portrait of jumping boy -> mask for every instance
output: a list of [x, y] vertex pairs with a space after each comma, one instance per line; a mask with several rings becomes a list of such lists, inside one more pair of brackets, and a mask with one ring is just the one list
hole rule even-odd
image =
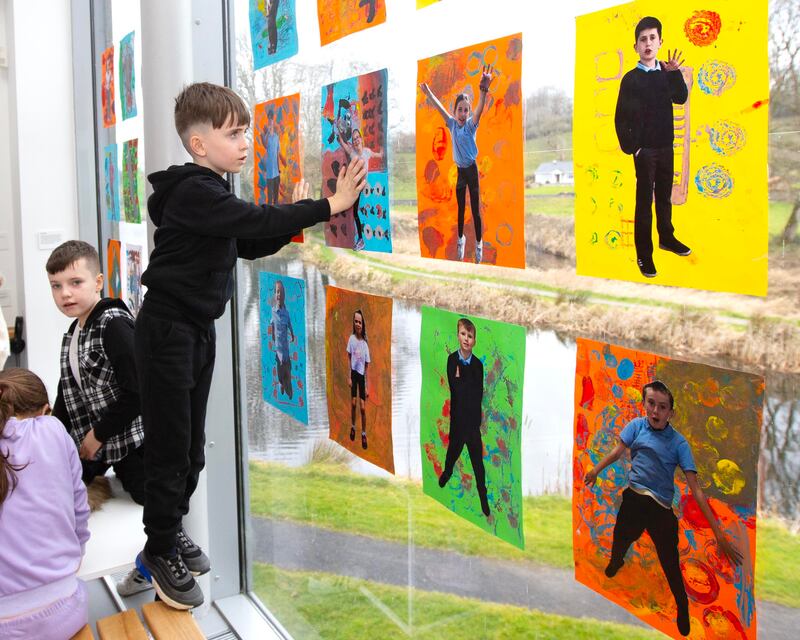
[[291, 364], [289, 349], [289, 341], [295, 341], [295, 336], [291, 321], [289, 312], [286, 307], [285, 302], [286, 294], [282, 280], [276, 280], [274, 294], [274, 305], [272, 309], [272, 317], [268, 327], [268, 332], [272, 336], [275, 350], [275, 360], [277, 376], [281, 393], [292, 399], [293, 395]]
[[476, 140], [477, 131], [486, 102], [486, 97], [493, 78], [493, 67], [484, 66], [479, 85], [480, 96], [475, 110], [471, 111], [470, 95], [463, 93], [458, 94], [455, 99], [454, 112], [451, 116], [426, 82], [421, 83], [420, 87], [427, 99], [442, 116], [451, 135], [452, 141], [453, 158], [457, 168], [456, 196], [457, 202], [457, 223], [458, 227], [457, 254], [458, 260], [463, 260], [465, 252], [464, 222], [465, 216], [466, 194], [468, 189], [476, 241], [475, 252], [475, 262], [480, 263], [483, 257], [482, 224], [480, 209], [480, 199], [479, 176], [477, 161], [478, 150]]
[[253, 259], [276, 253], [303, 229], [329, 220], [331, 215], [350, 208], [364, 186], [365, 166], [356, 160], [338, 172], [336, 193], [327, 199], [306, 200], [309, 187], [303, 180], [294, 186], [291, 205], [256, 205], [234, 196], [224, 175], [240, 172], [247, 159], [249, 143], [245, 133], [250, 123], [250, 110], [241, 97], [229, 88], [208, 83], [195, 83], [184, 88], [174, 102], [175, 129], [193, 161], [149, 175], [154, 191], [148, 200], [149, 216], [156, 228], [149, 265], [141, 277], [147, 291], [136, 321], [136, 357], [146, 446], [145, 455], [146, 480], [143, 519], [147, 542], [137, 558], [137, 567], [153, 584], [160, 598], [171, 607], [187, 609], [203, 603], [203, 593], [193, 576], [210, 571], [210, 559], [188, 536], [182, 525], [204, 464], [205, 417], [215, 358], [215, 321], [223, 314], [234, 289], [233, 271], [238, 258]]
[[624, 565], [626, 553], [631, 545], [646, 531], [654, 543], [659, 561], [677, 606], [677, 628], [684, 637], [690, 633], [690, 621], [687, 595], [680, 567], [678, 521], [672, 509], [675, 490], [674, 480], [675, 468], [679, 466], [684, 473], [687, 484], [715, 537], [720, 551], [734, 564], [741, 564], [742, 555], [725, 536], [697, 480], [697, 472], [690, 445], [685, 438], [672, 427], [670, 420], [674, 414], [674, 396], [662, 381], [652, 381], [644, 386], [642, 391], [644, 415], [629, 422], [620, 433], [620, 442], [583, 479], [588, 488], [594, 486], [600, 473], [630, 450], [631, 462], [628, 487], [624, 490], [614, 529], [611, 556], [604, 575], [612, 579]]
[[650, 278], [658, 275], [653, 259], [652, 222], [652, 204], [655, 199], [656, 223], [660, 249], [672, 252], [680, 256], [689, 256], [692, 250], [676, 238], [672, 221], [672, 189], [674, 174], [674, 137], [673, 104], [684, 104], [688, 97], [688, 91], [680, 68], [683, 63], [682, 53], [676, 49], [668, 52], [666, 61], [658, 61], [657, 55], [662, 44], [662, 24], [656, 17], [643, 17], [636, 26], [634, 48], [639, 57], [636, 67], [625, 74], [620, 85], [615, 115], [615, 128], [621, 150], [633, 157], [636, 180], [636, 193], [634, 223], [634, 240], [638, 267], [643, 276]]
[[448, 383], [450, 391], [450, 418], [449, 441], [443, 471], [439, 478], [439, 486], [443, 488], [451, 478], [454, 467], [464, 447], [467, 447], [472, 466], [482, 510], [485, 516], [490, 516], [490, 509], [485, 481], [485, 470], [483, 462], [483, 445], [481, 434], [483, 389], [484, 385], [483, 364], [472, 352], [476, 341], [476, 328], [473, 322], [466, 318], [460, 318], [457, 324], [457, 337], [459, 348], [448, 356], [446, 367]]

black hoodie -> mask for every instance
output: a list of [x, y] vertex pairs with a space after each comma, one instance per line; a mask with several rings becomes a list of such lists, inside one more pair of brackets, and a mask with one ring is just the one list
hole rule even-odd
[[275, 253], [289, 242], [302, 229], [330, 219], [330, 207], [327, 200], [304, 200], [295, 204], [278, 206], [258, 205], [242, 200], [230, 192], [228, 181], [212, 170], [187, 162], [147, 176], [155, 190], [148, 200], [149, 216], [156, 227], [153, 251], [141, 281], [147, 288], [143, 307], [155, 314], [205, 327], [221, 316], [233, 292], [233, 271], [237, 258], [254, 259]]

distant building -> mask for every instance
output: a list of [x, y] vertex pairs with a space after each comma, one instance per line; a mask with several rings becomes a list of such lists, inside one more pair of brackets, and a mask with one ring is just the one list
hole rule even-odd
[[536, 184], [574, 184], [573, 164], [572, 161], [555, 161], [543, 163], [536, 168], [534, 180]]

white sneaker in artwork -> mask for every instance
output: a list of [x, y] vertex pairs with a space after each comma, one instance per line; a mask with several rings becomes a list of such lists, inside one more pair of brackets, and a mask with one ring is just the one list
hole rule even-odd
[[457, 260], [463, 260], [465, 251], [465, 236], [460, 236], [457, 241]]
[[476, 242], [475, 255], [475, 263], [479, 264], [482, 260], [483, 254], [483, 245], [482, 241]]

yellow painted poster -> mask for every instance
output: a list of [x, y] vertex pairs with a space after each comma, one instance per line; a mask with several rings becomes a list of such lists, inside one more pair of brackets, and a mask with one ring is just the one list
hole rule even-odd
[[679, 0], [671, 3], [634, 2], [578, 17], [575, 73], [574, 152], [576, 195], [575, 225], [578, 274], [755, 295], [766, 295], [768, 227], [767, 150], [768, 105], [767, 1], [717, 0], [702, 5]]

